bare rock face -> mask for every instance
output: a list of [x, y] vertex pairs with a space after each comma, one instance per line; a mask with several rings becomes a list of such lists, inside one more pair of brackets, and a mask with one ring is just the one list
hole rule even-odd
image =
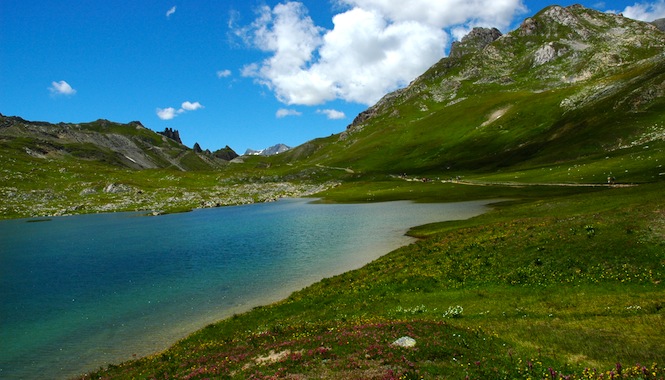
[[650, 23], [655, 26], [660, 30], [664, 32], [665, 32], [665, 18], [661, 18], [654, 21]]
[[473, 30], [459, 41], [452, 44], [449, 56], [451, 58], [460, 58], [470, 52], [475, 52], [481, 50], [499, 38], [502, 34], [497, 28], [482, 28], [479, 27], [471, 29]]
[[517, 32], [519, 36], [529, 36], [535, 34], [538, 28], [538, 23], [535, 19], [531, 18], [526, 18], [519, 28]]
[[568, 50], [568, 49], [558, 46], [552, 42], [549, 42], [537, 50], [534, 55], [534, 66], [539, 66], [554, 60], [560, 56], [564, 55]]
[[182, 142], [178, 130], [172, 129], [167, 127], [163, 132], [156, 132], [163, 135], [181, 144], [182, 144]]

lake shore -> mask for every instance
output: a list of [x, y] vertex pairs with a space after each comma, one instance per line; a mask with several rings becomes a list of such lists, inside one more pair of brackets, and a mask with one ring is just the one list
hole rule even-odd
[[[267, 268], [284, 276], [278, 285], [257, 272], [249, 283], [229, 278], [229, 284], [213, 292], [202, 291], [200, 301], [192, 301], [177, 289], [170, 290], [177, 297], [171, 300], [157, 291], [159, 283], [175, 285], [190, 281], [193, 275], [199, 281], [207, 275], [197, 270], [199, 264], [180, 275], [178, 280], [161, 280], [153, 285], [144, 278], [149, 294], [138, 293], [132, 299], [126, 318], [94, 321], [104, 316], [97, 312], [105, 308], [97, 296], [83, 294], [70, 296], [79, 306], [72, 312], [76, 321], [85, 318], [86, 323], [75, 328], [82, 332], [92, 329], [79, 339], [67, 335], [65, 325], [52, 325], [51, 331], [62, 330], [54, 343], [60, 352], [57, 361], [61, 369], [58, 378], [76, 375], [84, 368], [90, 370], [109, 363], [117, 363], [137, 357], [149, 356], [161, 351], [205, 326], [258, 307], [281, 302], [291, 295], [324, 279], [336, 276], [361, 267], [416, 239], [404, 235], [409, 228], [420, 224], [440, 221], [444, 217], [436, 211], [452, 205], [442, 204], [417, 204], [410, 202], [399, 202], [352, 205], [309, 204], [311, 199], [290, 199], [271, 204], [260, 204], [227, 208], [198, 210], [192, 213], [166, 215], [153, 218], [136, 218], [128, 214], [85, 215], [78, 217], [56, 218], [44, 223], [26, 223], [18, 220], [1, 222], [3, 226], [16, 225], [31, 228], [30, 236], [41, 236], [48, 241], [69, 241], [67, 230], [81, 217], [87, 227], [76, 233], [90, 236], [91, 230], [98, 230], [107, 236], [79, 246], [80, 252], [70, 259], [74, 269], [73, 277], [80, 278], [77, 287], [85, 286], [85, 263], [93, 258], [84, 252], [96, 251], [95, 260], [99, 260], [105, 256], [102, 248], [108, 243], [115, 253], [120, 247], [107, 226], [121, 226], [126, 244], [146, 240], [127, 232], [139, 228], [124, 226], [130, 222], [145, 226], [155, 225], [155, 231], [169, 231], [174, 229], [161, 224], [182, 220], [177, 228], [187, 227], [180, 235], [193, 233], [205, 225], [204, 237], [220, 231], [209, 224], [235, 218], [249, 211], [257, 216], [270, 215], [275, 206], [285, 208], [296, 218], [304, 218], [293, 229], [279, 230], [272, 243], [280, 243], [285, 237], [305, 234], [321, 244], [323, 235], [342, 227], [351, 228], [352, 233], [340, 231], [333, 244], [342, 256], [332, 255], [319, 264], [316, 257], [307, 255], [301, 259], [318, 268], [311, 270], [285, 263], [255, 262], [253, 256], [247, 258], [253, 266]], [[464, 202], [453, 209], [454, 219], [465, 218], [484, 212], [489, 201]], [[136, 344], [123, 337], [121, 345], [114, 346], [106, 333], [102, 335], [92, 332], [99, 324], [116, 326], [117, 333], [130, 334]], [[337, 210], [341, 218], [336, 222], [326, 222], [326, 228], [313, 228], [306, 233], [302, 228], [319, 219], [323, 210]], [[53, 364], [46, 359], [32, 363], [24, 373], [47, 373], [54, 370]], [[113, 280], [125, 284], [130, 280], [134, 283], [143, 275], [140, 267], [122, 275], [128, 280]], [[288, 248], [287, 253], [311, 251], [297, 239], [297, 247], [284, 240]], [[136, 246], [123, 253], [134, 257], [135, 250], [150, 255], [150, 248]], [[212, 252], [219, 243], [207, 240], [201, 248], [206, 252]], [[171, 316], [178, 314], [179, 322], [160, 321], [159, 313]], [[229, 296], [226, 289], [237, 287], [246, 288], [239, 296]], [[15, 245], [22, 246], [29, 256], [33, 250], [23, 242], [7, 242], [8, 246]], [[36, 319], [29, 329], [42, 330], [44, 325]], [[370, 224], [381, 221], [380, 230], [365, 230]], [[261, 231], [268, 227], [256, 226], [257, 218], [251, 218], [253, 230]], [[83, 343], [91, 347], [78, 354], [72, 353]], [[405, 209], [418, 208], [410, 220]], [[154, 327], [145, 330], [139, 325], [142, 320]], [[304, 214], [296, 207], [304, 207], [308, 210], [322, 209]], [[209, 265], [203, 260], [200, 269], [207, 273]], [[324, 243], [320, 248], [326, 252], [333, 246]], [[233, 217], [217, 217], [220, 212], [224, 214], [231, 212]], [[398, 207], [390, 216], [384, 214], [393, 207]], [[195, 255], [186, 262], [201, 261]], [[71, 249], [63, 247], [63, 253], [72, 254]], [[183, 249], [188, 250], [192, 244], [182, 244]], [[34, 248], [35, 255], [44, 248]], [[91, 264], [103, 268], [106, 264]], [[68, 362], [75, 366], [68, 370]], [[53, 238], [48, 238], [48, 233], [55, 234]], [[11, 378], [11, 371], [4, 371]], [[255, 235], [246, 235], [256, 240]], [[237, 276], [229, 272], [228, 276]]]

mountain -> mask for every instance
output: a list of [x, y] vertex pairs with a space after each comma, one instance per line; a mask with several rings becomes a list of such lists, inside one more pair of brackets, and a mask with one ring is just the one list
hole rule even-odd
[[138, 121], [122, 124], [100, 119], [94, 122], [77, 124], [67, 123], [51, 124], [51, 123], [27, 121], [19, 117], [11, 117], [0, 115], [0, 148], [6, 151], [12, 151], [38, 158], [52, 160], [62, 160], [95, 161], [122, 168], [139, 169], [172, 168], [183, 171], [220, 168], [225, 163], [211, 155], [198, 154], [181, 143], [178, 131], [168, 129], [158, 134], [146, 128]]
[[654, 25], [613, 14], [606, 14], [575, 5], [568, 7], [552, 6], [525, 20], [518, 29], [504, 35], [495, 29], [476, 28], [459, 42], [453, 44], [449, 57], [443, 58], [405, 88], [389, 94], [361, 114], [341, 134], [311, 141], [281, 155], [280, 160], [294, 165], [299, 162], [349, 169], [355, 173], [376, 174], [419, 173], [450, 174], [469, 172], [492, 173], [499, 171], [533, 169], [549, 165], [578, 164], [590, 160], [599, 160], [618, 165], [625, 154], [635, 154], [627, 148], [651, 145], [652, 168], [626, 172], [637, 181], [657, 178], [662, 171], [656, 162], [664, 139], [665, 91], [665, 34]]
[[665, 33], [654, 23], [641, 22], [613, 14], [600, 13], [577, 5], [568, 7], [550, 6], [525, 21], [515, 30], [503, 35], [497, 29], [477, 28], [452, 46], [449, 56], [442, 59], [406, 87], [389, 94], [357, 116], [344, 132], [311, 141], [273, 156], [254, 155], [233, 160], [234, 166], [226, 163], [238, 154], [228, 147], [215, 152], [190, 149], [175, 141], [176, 131], [153, 132], [138, 122], [123, 124], [102, 120], [79, 124], [30, 122], [17, 117], [0, 116], [0, 161], [4, 162], [0, 183], [0, 217], [48, 215], [119, 210], [177, 210], [252, 202], [262, 198], [246, 194], [262, 194], [269, 184], [280, 184], [274, 196], [296, 196], [302, 193], [280, 185], [284, 182], [313, 185], [379, 180], [400, 175], [448, 179], [467, 176], [484, 181], [526, 181], [548, 183], [606, 183], [609, 177], [621, 183], [665, 181]]
[[652, 24], [662, 31], [665, 31], [665, 18], [661, 18], [656, 20], [650, 23]]
[[281, 143], [261, 150], [257, 150], [247, 149], [244, 155], [248, 156], [251, 155], [270, 156], [279, 154], [287, 151], [292, 148], [288, 146]]

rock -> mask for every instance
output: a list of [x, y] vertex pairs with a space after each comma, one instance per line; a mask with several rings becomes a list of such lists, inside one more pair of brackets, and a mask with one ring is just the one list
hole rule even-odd
[[163, 132], [156, 132], [167, 137], [181, 144], [182, 144], [181, 138], [180, 138], [178, 130], [172, 129], [167, 127]]
[[81, 190], [79, 194], [79, 195], [84, 196], [96, 193], [97, 191], [93, 188], [86, 188], [82, 190]]
[[661, 19], [657, 19], [651, 22], [651, 24], [655, 26], [660, 30], [665, 32], [665, 18], [659, 18]]
[[111, 183], [106, 186], [103, 190], [104, 193], [109, 193], [114, 194], [130, 192], [132, 190], [131, 187], [123, 184], [119, 184]]
[[537, 21], [532, 18], [528, 18], [520, 25], [518, 33], [519, 36], [527, 36], [535, 34], [538, 28], [538, 24]]
[[410, 348], [415, 346], [416, 344], [416, 340], [410, 337], [406, 336], [405, 336], [398, 339], [394, 342], [392, 344], [393, 346], [397, 346], [406, 348]]
[[460, 58], [470, 52], [476, 52], [481, 50], [502, 36], [502, 34], [497, 28], [487, 28], [475, 27], [470, 33], [463, 37], [461, 41], [452, 44], [449, 56], [451, 58]]
[[540, 48], [535, 52], [534, 59], [534, 65], [538, 66], [547, 63], [566, 53], [566, 49], [558, 50], [551, 41]]
[[227, 161], [231, 161], [239, 156], [234, 150], [227, 145], [223, 148], [218, 150], [213, 153], [214, 157]]

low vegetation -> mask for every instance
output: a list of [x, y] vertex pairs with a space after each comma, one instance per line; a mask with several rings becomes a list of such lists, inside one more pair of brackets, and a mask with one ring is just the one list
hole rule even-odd
[[[466, 221], [438, 223], [413, 229], [412, 234], [427, 238], [397, 250], [356, 271], [329, 278], [291, 295], [284, 300], [208, 326], [163, 352], [142, 359], [105, 368], [83, 378], [180, 378], [193, 379], [216, 378], [242, 379], [295, 378], [417, 379], [438, 378], [506, 379], [521, 378], [558, 379], [663, 378], [665, 358], [665, 294], [662, 283], [665, 276], [665, 201], [661, 195], [662, 182], [627, 188], [582, 189], [576, 188], [503, 188], [473, 187], [473, 198], [495, 192], [515, 199], [496, 204], [494, 211]], [[344, 185], [328, 192], [325, 199], [343, 201], [359, 199], [372, 189], [385, 193], [388, 185], [393, 185], [392, 195], [383, 199], [399, 199], [409, 193], [424, 201], [459, 191], [435, 183], [395, 181], [374, 188], [370, 184]], [[407, 348], [395, 343], [404, 336], [415, 340], [415, 345]]]

